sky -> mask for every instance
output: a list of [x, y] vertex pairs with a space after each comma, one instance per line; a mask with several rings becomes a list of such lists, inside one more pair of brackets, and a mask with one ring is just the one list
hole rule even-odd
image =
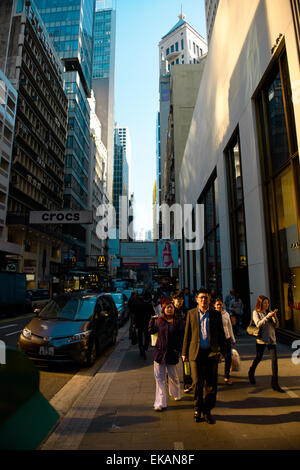
[[131, 139], [131, 162], [129, 191], [134, 193], [135, 201], [135, 215], [134, 230], [138, 232], [142, 229], [152, 230], [153, 226], [152, 212], [153, 190], [156, 172], [156, 121], [159, 108], [159, 52], [158, 45], [161, 39], [178, 21], [178, 16], [182, 11], [186, 16], [186, 21], [206, 39], [206, 30], [204, 0], [117, 0], [116, 11], [116, 52], [115, 75], [115, 122], [122, 126], [128, 126]]

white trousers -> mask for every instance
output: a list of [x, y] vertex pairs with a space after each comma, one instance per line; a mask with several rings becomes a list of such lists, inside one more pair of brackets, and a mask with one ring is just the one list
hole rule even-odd
[[154, 361], [154, 375], [156, 383], [156, 393], [155, 398], [154, 407], [160, 407], [165, 408], [167, 407], [166, 398], [166, 389], [165, 384], [166, 370], [168, 374], [168, 379], [169, 395], [175, 398], [181, 398], [180, 386], [180, 382], [177, 369], [177, 365], [164, 364], [160, 364]]

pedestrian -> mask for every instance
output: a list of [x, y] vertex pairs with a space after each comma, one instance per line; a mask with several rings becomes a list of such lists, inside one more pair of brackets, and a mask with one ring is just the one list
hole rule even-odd
[[146, 351], [148, 350], [150, 339], [148, 332], [148, 324], [151, 317], [155, 312], [152, 303], [152, 296], [150, 292], [145, 292], [143, 296], [138, 296], [136, 297], [132, 307], [134, 316], [134, 325], [137, 329], [138, 344], [141, 356], [146, 360]]
[[159, 319], [156, 315], [150, 319], [148, 330], [149, 334], [154, 334], [158, 333], [156, 344], [154, 348], [154, 375], [156, 383], [156, 391], [154, 405], [154, 411], [161, 411], [167, 407], [166, 398], [166, 382], [165, 377], [167, 371], [168, 377], [168, 381], [169, 395], [174, 397], [176, 401], [181, 399], [179, 375], [178, 377], [177, 366], [182, 345], [184, 330], [184, 325], [183, 320], [175, 318], [175, 309], [172, 301], [166, 301], [162, 307], [162, 315]]
[[184, 291], [183, 295], [184, 301], [184, 305], [187, 310], [193, 308], [193, 301], [192, 297], [188, 288], [185, 288]]
[[[181, 318], [185, 324], [186, 319], [187, 311], [186, 307], [184, 305], [183, 294], [179, 291], [178, 291], [173, 294], [172, 299], [175, 309], [175, 317], [177, 318]], [[192, 379], [190, 371], [190, 365], [188, 361], [184, 362], [186, 363], [182, 362], [183, 370], [183, 377], [184, 393], [189, 393], [192, 389]]]
[[217, 297], [217, 295], [215, 289], [212, 289], [210, 292], [210, 307], [214, 308], [215, 301]]
[[232, 381], [230, 377], [230, 372], [232, 361], [232, 345], [236, 345], [236, 342], [233, 331], [229, 313], [223, 309], [223, 303], [220, 298], [216, 298], [214, 308], [222, 314], [222, 319], [225, 336], [225, 358], [224, 356], [225, 361], [224, 382], [228, 385], [232, 385]]
[[231, 289], [229, 294], [226, 295], [228, 296], [226, 296], [224, 304], [225, 304], [225, 310], [228, 312], [230, 312], [230, 304], [233, 299], [234, 301], [234, 297], [235, 293], [234, 289]]
[[210, 424], [214, 424], [216, 419], [210, 414], [216, 403], [218, 364], [218, 354], [220, 350], [224, 356], [225, 338], [221, 313], [209, 307], [210, 298], [208, 290], [204, 288], [199, 288], [196, 299], [198, 307], [189, 311], [188, 310], [182, 353], [183, 362], [188, 358], [190, 362], [193, 381], [194, 403], [194, 418], [196, 422], [200, 421], [202, 412], [206, 422]]
[[133, 338], [132, 337], [132, 334], [134, 322], [134, 310], [133, 305], [135, 300], [137, 296], [137, 291], [135, 290], [133, 291], [132, 292], [130, 298], [128, 302], [128, 308], [130, 321], [129, 332], [129, 339]]
[[251, 384], [256, 384], [255, 376], [254, 376], [256, 368], [262, 359], [266, 346], [268, 349], [271, 356], [272, 371], [271, 386], [273, 390], [284, 394], [284, 390], [278, 385], [278, 364], [276, 342], [276, 333], [275, 328], [278, 323], [277, 314], [277, 309], [271, 311], [269, 298], [263, 295], [260, 295], [257, 300], [252, 318], [254, 323], [260, 329], [258, 337], [256, 341], [256, 356], [248, 372], [249, 380]]
[[237, 334], [238, 336], [239, 329], [239, 325], [240, 327], [242, 323], [243, 307], [243, 303], [239, 296], [240, 295], [236, 292], [235, 291], [234, 298], [230, 303], [229, 307], [231, 315], [236, 318], [232, 321], [233, 326], [233, 330], [236, 336]]

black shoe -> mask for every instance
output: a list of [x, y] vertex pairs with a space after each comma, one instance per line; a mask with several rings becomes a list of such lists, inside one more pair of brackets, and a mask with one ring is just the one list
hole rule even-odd
[[195, 411], [194, 414], [194, 418], [195, 422], [200, 422], [201, 420], [201, 412], [199, 412]]
[[204, 417], [205, 421], [209, 424], [215, 424], [215, 418], [209, 413], [207, 414], [205, 414]]
[[285, 393], [285, 389], [284, 391], [277, 383], [277, 385], [273, 385], [272, 388], [273, 390], [281, 393]]
[[184, 393], [188, 393], [192, 390], [192, 386], [188, 385], [187, 384], [184, 388]]
[[249, 381], [250, 383], [251, 384], [255, 385], [256, 383], [254, 376], [254, 374], [250, 369], [248, 372]]

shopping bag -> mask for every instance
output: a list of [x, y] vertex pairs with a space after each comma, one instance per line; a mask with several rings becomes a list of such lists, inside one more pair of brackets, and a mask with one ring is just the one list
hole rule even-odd
[[156, 334], [151, 334], [151, 345], [154, 346], [155, 346], [157, 341], [158, 333], [154, 333]]
[[240, 369], [240, 357], [238, 351], [236, 349], [232, 349], [232, 359], [231, 370], [234, 371], [239, 371]]
[[189, 361], [187, 359], [184, 363], [184, 371], [185, 375], [189, 376], [191, 374], [190, 365]]

